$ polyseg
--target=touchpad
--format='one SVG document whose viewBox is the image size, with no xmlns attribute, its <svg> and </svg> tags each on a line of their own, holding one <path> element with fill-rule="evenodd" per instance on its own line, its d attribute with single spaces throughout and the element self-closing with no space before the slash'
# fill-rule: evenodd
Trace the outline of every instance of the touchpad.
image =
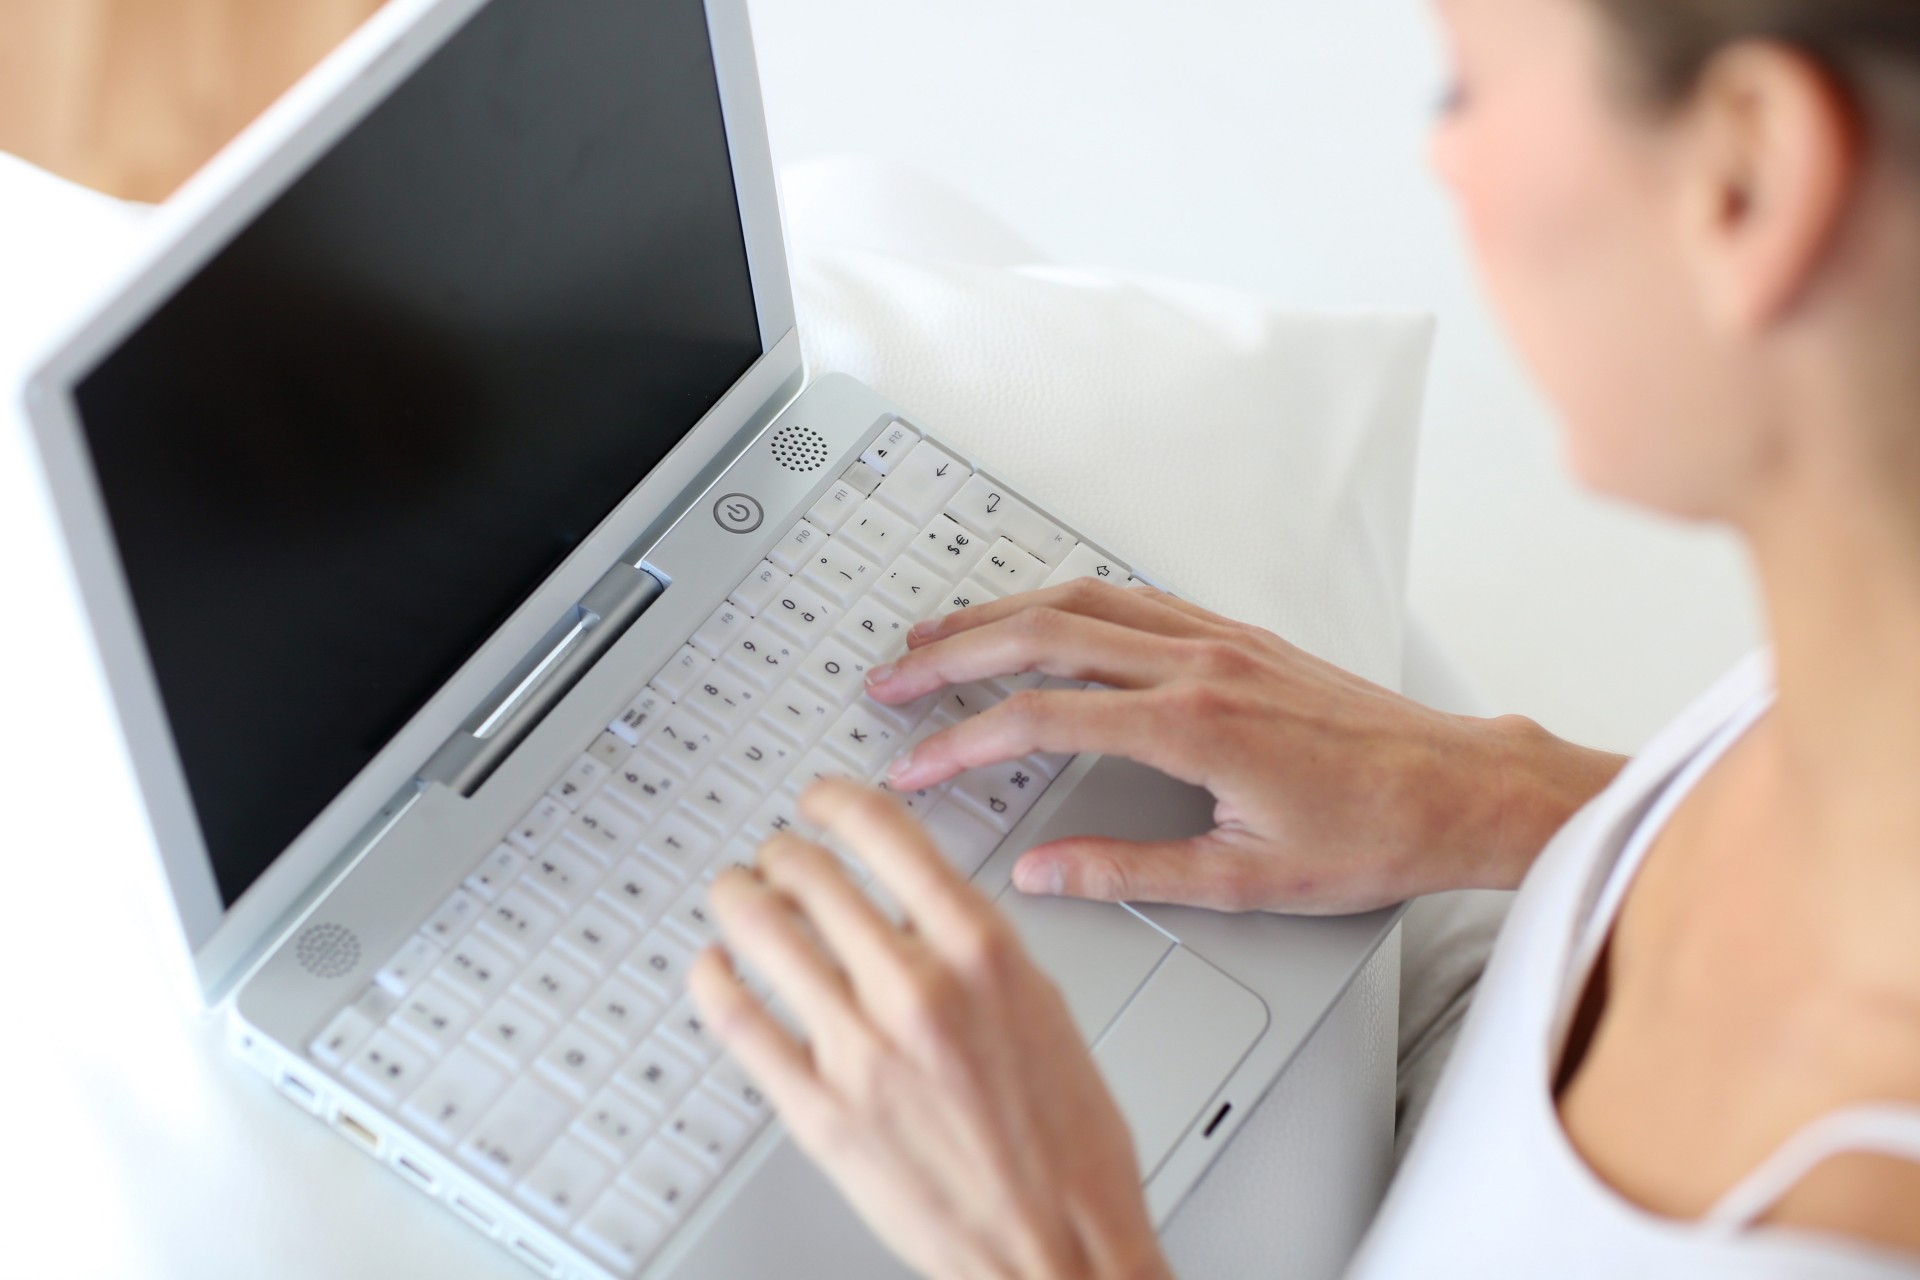
<svg viewBox="0 0 1920 1280">
<path fill-rule="evenodd" d="M 1095 1042 L 1174 945 L 1171 939 L 1121 906 L 1063 898 L 1028 896 L 1009 886 L 996 905 L 1013 924 L 1029 952 L 1062 991 L 1083 1040 Z"/>
</svg>

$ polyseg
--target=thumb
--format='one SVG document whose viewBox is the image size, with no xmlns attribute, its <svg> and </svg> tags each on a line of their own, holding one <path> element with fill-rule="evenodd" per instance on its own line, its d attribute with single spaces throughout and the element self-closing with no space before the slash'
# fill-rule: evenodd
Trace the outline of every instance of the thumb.
<svg viewBox="0 0 1920 1280">
<path fill-rule="evenodd" d="M 1014 884 L 1022 893 L 1113 902 L 1132 901 L 1191 906 L 1230 911 L 1244 909 L 1244 876 L 1240 874 L 1241 861 L 1216 832 L 1186 840 L 1144 843 L 1097 837 L 1070 838 L 1035 847 L 1020 858 L 1012 872 Z"/>
</svg>

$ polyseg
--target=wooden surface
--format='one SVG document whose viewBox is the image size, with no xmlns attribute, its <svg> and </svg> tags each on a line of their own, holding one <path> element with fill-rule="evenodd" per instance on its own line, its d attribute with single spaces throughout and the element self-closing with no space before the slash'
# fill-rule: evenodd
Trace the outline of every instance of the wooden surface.
<svg viewBox="0 0 1920 1280">
<path fill-rule="evenodd" d="M 0 0 L 0 148 L 76 181 L 125 198 L 161 200 L 380 4 L 379 0 Z"/>
</svg>

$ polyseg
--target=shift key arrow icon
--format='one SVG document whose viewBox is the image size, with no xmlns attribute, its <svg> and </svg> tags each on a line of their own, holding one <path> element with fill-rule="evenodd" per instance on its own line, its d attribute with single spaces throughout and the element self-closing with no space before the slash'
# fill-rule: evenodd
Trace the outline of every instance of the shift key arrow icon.
<svg viewBox="0 0 1920 1280">
<path fill-rule="evenodd" d="M 949 469 L 949 464 L 942 464 L 935 473 L 937 478 L 941 478 L 945 476 Z"/>
</svg>

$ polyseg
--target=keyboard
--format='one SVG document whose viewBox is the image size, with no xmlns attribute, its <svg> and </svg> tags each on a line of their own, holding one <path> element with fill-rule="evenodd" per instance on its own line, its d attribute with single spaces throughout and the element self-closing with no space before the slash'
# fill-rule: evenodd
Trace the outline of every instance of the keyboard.
<svg viewBox="0 0 1920 1280">
<path fill-rule="evenodd" d="M 929 438 L 900 422 L 889 426 L 623 709 L 554 779 L 550 789 L 310 1043 L 311 1059 L 489 1192 L 449 1191 L 457 1209 L 492 1230 L 528 1217 L 559 1243 L 621 1276 L 637 1272 L 770 1121 L 768 1102 L 709 1036 L 683 985 L 686 969 L 714 933 L 705 890 L 724 867 L 752 862 L 757 845 L 777 831 L 815 835 L 796 811 L 799 792 L 825 775 L 875 781 L 902 750 L 1027 686 L 1079 687 L 1033 674 L 950 689 L 905 708 L 885 708 L 863 696 L 866 671 L 903 653 L 908 628 L 926 616 L 1085 576 L 1130 581 L 1128 570 Z M 1070 761 L 1038 755 L 901 797 L 963 874 L 973 875 Z M 517 1230 L 516 1250 L 557 1275 L 564 1255 Z M 841 855 L 851 875 L 865 883 L 865 869 Z"/>
</svg>

